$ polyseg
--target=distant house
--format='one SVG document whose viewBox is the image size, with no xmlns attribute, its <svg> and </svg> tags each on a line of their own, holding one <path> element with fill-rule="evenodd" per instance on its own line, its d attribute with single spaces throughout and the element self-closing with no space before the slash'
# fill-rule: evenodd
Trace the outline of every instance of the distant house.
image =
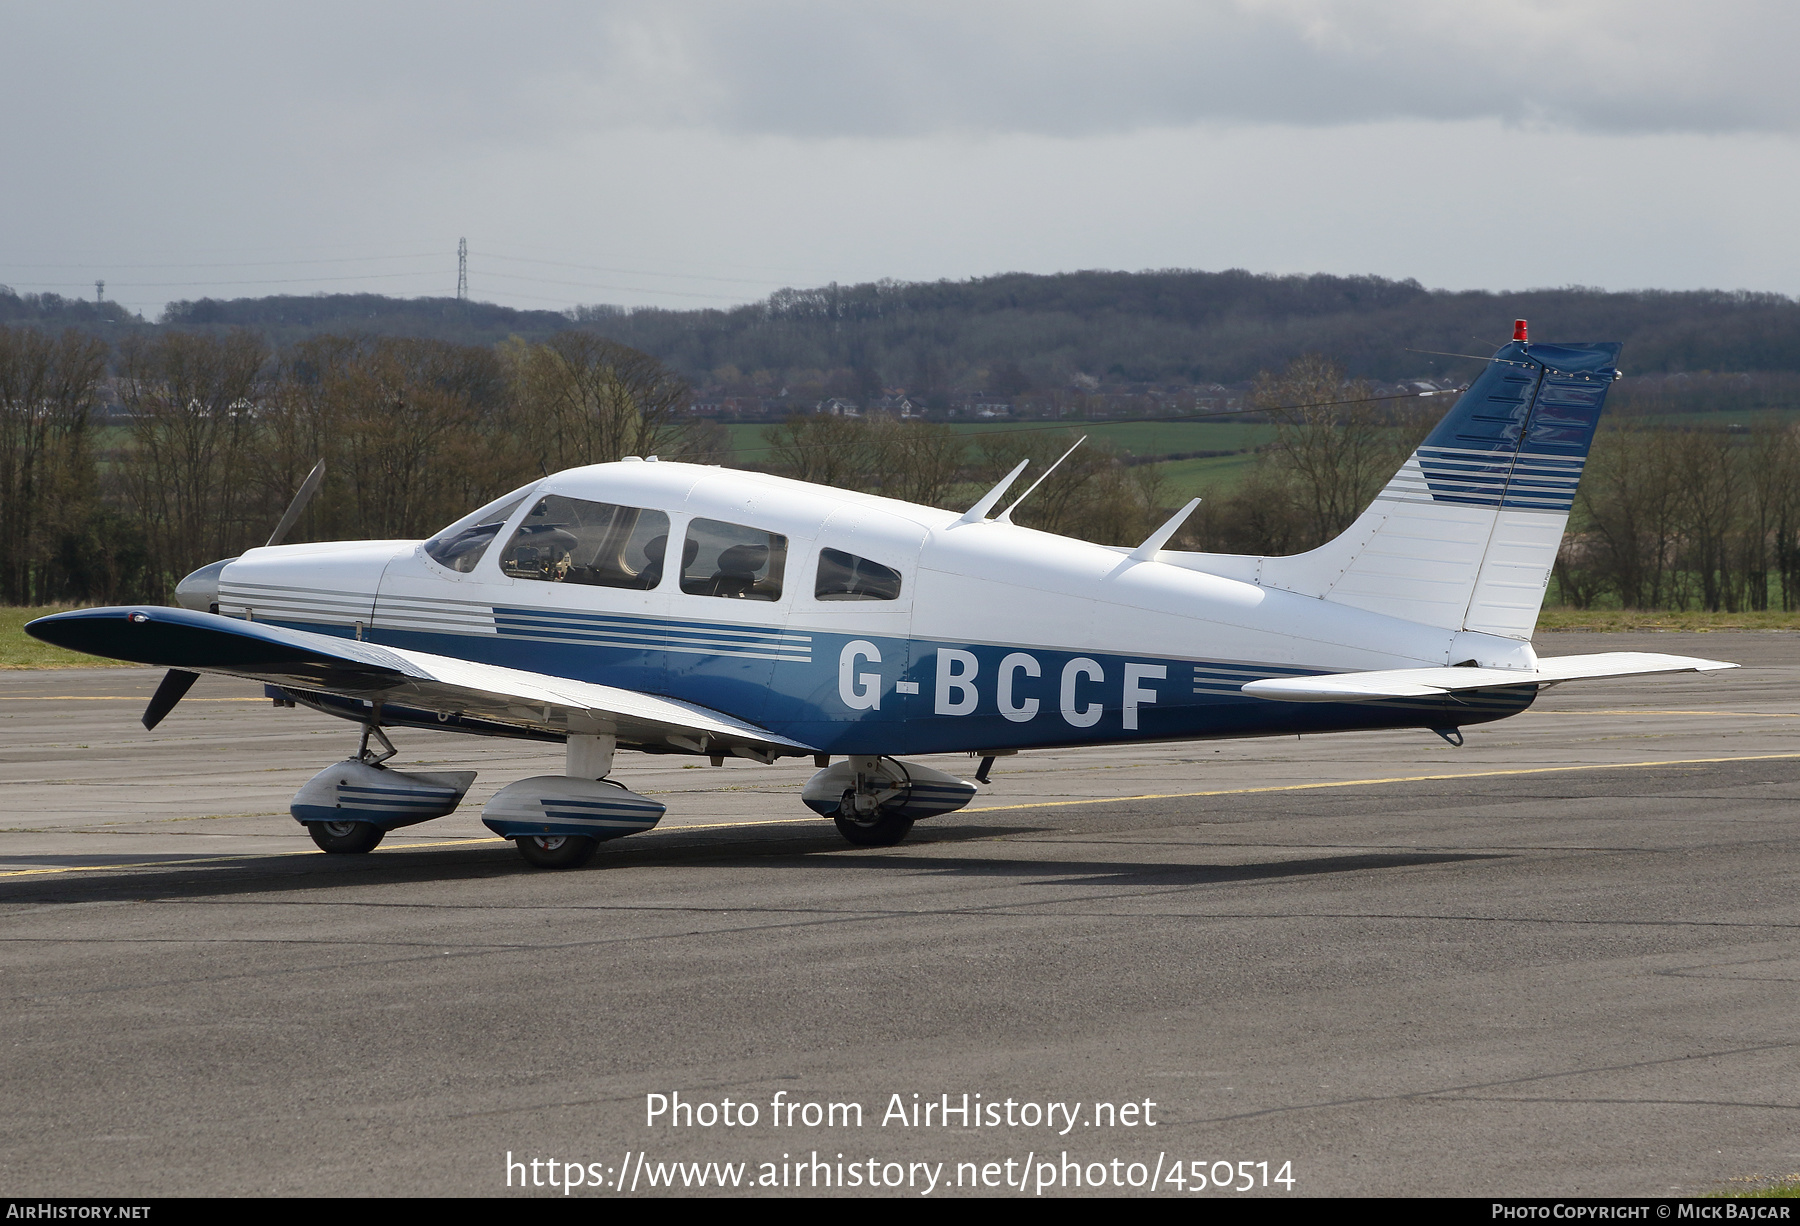
<svg viewBox="0 0 1800 1226">
<path fill-rule="evenodd" d="M 819 402 L 815 408 L 814 413 L 848 417 L 857 417 L 861 415 L 855 402 L 839 397 L 833 397 Z"/>
<path fill-rule="evenodd" d="M 882 396 L 866 405 L 869 412 L 880 412 L 906 419 L 924 416 L 923 410 L 917 406 L 904 394 Z"/>
</svg>

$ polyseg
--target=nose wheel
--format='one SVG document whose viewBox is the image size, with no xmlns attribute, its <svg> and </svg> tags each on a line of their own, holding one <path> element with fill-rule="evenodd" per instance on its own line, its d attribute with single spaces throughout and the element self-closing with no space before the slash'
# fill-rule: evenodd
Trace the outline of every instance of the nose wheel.
<svg viewBox="0 0 1800 1226">
<path fill-rule="evenodd" d="M 593 856 L 599 841 L 588 837 L 568 835 L 534 835 L 515 839 L 518 850 L 528 863 L 538 868 L 576 868 L 586 863 Z"/>
</svg>

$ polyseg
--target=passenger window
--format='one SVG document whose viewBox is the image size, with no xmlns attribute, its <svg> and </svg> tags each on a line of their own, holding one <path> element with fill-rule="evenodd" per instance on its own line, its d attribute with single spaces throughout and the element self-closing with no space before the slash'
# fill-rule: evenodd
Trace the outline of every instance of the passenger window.
<svg viewBox="0 0 1800 1226">
<path fill-rule="evenodd" d="M 834 549 L 822 549 L 820 555 L 815 585 L 815 598 L 821 601 L 872 600 L 892 601 L 899 598 L 901 586 L 901 575 L 896 569 Z"/>
<path fill-rule="evenodd" d="M 502 572 L 513 578 L 642 590 L 656 588 L 662 576 L 669 531 L 669 518 L 661 511 L 580 500 L 552 494 L 540 500 L 514 533 L 500 559 Z"/>
<path fill-rule="evenodd" d="M 788 539 L 783 535 L 720 521 L 697 519 L 690 524 L 684 546 L 681 585 L 683 592 L 696 595 L 771 601 L 780 599 Z"/>
<path fill-rule="evenodd" d="M 471 572 L 511 515 L 525 499 L 525 493 L 519 492 L 489 504 L 448 526 L 424 544 L 424 550 L 432 559 L 448 569 L 462 573 Z"/>
</svg>

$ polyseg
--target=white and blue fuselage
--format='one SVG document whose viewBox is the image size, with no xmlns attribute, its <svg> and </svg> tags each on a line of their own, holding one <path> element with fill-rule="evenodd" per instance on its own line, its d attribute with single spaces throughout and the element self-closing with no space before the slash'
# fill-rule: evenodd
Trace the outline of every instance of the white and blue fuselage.
<svg viewBox="0 0 1800 1226">
<path fill-rule="evenodd" d="M 1503 717 L 1530 705 L 1533 686 L 1464 697 L 1335 704 L 1271 702 L 1246 696 L 1240 686 L 1264 678 L 1476 662 L 1528 670 L 1535 659 L 1528 642 L 1425 625 L 1196 569 L 1192 556 L 1163 551 L 1151 559 L 994 520 L 967 521 L 956 513 L 718 467 L 630 460 L 564 471 L 503 500 L 516 504 L 467 572 L 437 561 L 422 541 L 286 546 L 251 551 L 222 568 L 217 611 L 230 616 L 677 698 L 728 713 L 830 754 L 910 754 L 1405 726 L 1450 727 Z M 783 541 L 780 580 L 761 591 L 714 594 L 665 565 L 654 587 L 638 589 L 523 573 L 507 550 L 536 508 L 556 499 L 666 515 L 669 541 L 683 541 L 695 523 L 736 525 Z M 899 579 L 891 599 L 852 599 L 820 591 L 827 551 L 874 563 Z"/>
</svg>

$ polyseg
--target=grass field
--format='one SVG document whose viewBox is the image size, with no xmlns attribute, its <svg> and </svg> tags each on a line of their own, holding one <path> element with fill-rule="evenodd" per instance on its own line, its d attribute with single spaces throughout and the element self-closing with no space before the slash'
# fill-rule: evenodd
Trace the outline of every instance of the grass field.
<svg viewBox="0 0 1800 1226">
<path fill-rule="evenodd" d="M 979 436 L 993 434 L 1071 432 L 1111 444 L 1121 452 L 1136 456 L 1164 455 L 1205 450 L 1247 450 L 1262 445 L 1273 437 L 1272 426 L 1234 422 L 1027 422 L 953 423 L 951 428 L 970 440 L 969 455 L 975 456 Z M 740 423 L 725 426 L 734 459 L 739 462 L 766 463 L 772 452 L 764 437 L 768 424 Z"/>
<path fill-rule="evenodd" d="M 1162 479 L 1161 500 L 1166 505 L 1177 506 L 1194 497 L 1218 497 L 1232 492 L 1248 472 L 1255 459 L 1255 453 L 1246 451 L 1235 455 L 1159 462 L 1148 467 Z"/>
<path fill-rule="evenodd" d="M 80 667 L 139 667 L 73 652 L 44 643 L 26 634 L 23 629 L 25 622 L 63 610 L 60 606 L 45 607 L 0 607 L 0 669 L 46 669 Z"/>
</svg>

